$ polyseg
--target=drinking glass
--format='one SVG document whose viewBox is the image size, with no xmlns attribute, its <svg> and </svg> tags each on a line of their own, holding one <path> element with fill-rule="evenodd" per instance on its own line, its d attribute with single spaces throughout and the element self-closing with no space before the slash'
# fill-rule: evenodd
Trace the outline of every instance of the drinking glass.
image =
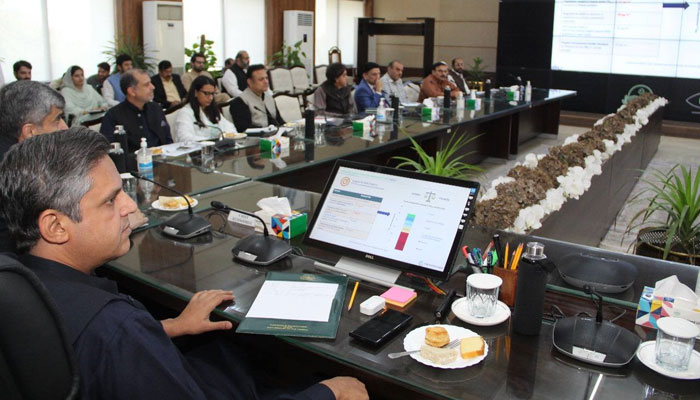
<svg viewBox="0 0 700 400">
<path fill-rule="evenodd" d="M 700 328 L 691 322 L 681 318 L 671 317 L 665 317 L 657 320 L 657 325 L 658 329 L 655 348 L 656 356 L 656 363 L 663 368 L 673 371 L 683 371 L 687 370 L 693 350 L 695 338 L 700 332 Z"/>
<path fill-rule="evenodd" d="M 495 312 L 498 296 L 499 289 L 502 284 L 502 279 L 497 276 L 489 274 L 471 274 L 467 279 L 466 284 L 467 301 L 469 311 L 472 316 L 476 318 L 487 318 L 493 316 Z"/>
</svg>

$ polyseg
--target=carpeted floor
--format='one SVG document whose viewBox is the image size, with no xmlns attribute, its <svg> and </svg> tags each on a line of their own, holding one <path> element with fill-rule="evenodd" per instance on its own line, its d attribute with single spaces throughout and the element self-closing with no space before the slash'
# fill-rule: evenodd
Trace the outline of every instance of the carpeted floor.
<svg viewBox="0 0 700 400">
<path fill-rule="evenodd" d="M 474 178 L 482 184 L 486 190 L 491 181 L 497 177 L 504 175 L 513 167 L 516 162 L 523 161 L 525 156 L 529 153 L 541 154 L 546 153 L 549 147 L 560 144 L 570 135 L 584 133 L 588 128 L 561 125 L 558 137 L 547 135 L 542 135 L 522 145 L 519 156 L 513 160 L 487 159 L 479 165 L 486 170 Z M 641 179 L 650 178 L 650 170 L 654 168 L 665 172 L 678 163 L 697 169 L 700 162 L 700 140 L 674 137 L 662 136 L 658 150 Z M 631 219 L 645 205 L 640 202 L 632 203 L 628 201 L 598 247 L 621 252 L 632 252 L 631 244 L 636 238 L 637 230 L 633 228 L 627 236 L 624 233 Z M 644 189 L 648 185 L 640 180 L 632 191 L 631 198 Z"/>
</svg>

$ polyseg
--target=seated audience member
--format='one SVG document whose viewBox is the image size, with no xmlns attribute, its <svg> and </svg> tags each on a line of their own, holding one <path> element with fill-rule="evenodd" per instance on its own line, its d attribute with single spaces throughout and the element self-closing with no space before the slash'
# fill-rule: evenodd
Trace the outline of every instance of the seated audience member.
<svg viewBox="0 0 700 400">
<path fill-rule="evenodd" d="M 235 132 L 235 127 L 231 122 L 224 118 L 214 100 L 216 85 L 213 80 L 205 76 L 199 76 L 193 82 L 186 99 L 187 105 L 180 109 L 177 114 L 174 129 L 174 138 L 176 142 L 195 141 L 213 139 L 218 138 L 222 132 Z"/>
<path fill-rule="evenodd" d="M 14 75 L 17 80 L 32 80 L 32 66 L 29 62 L 22 60 L 18 60 L 20 61 L 15 62 L 13 66 L 13 71 Z"/>
<path fill-rule="evenodd" d="M 234 63 L 234 59 L 229 57 L 230 58 L 226 58 L 224 62 L 224 66 L 220 72 L 221 76 L 223 76 L 228 68 Z"/>
<path fill-rule="evenodd" d="M 321 114 L 332 115 L 345 115 L 355 113 L 355 104 L 352 94 L 352 89 L 348 84 L 346 67 L 340 63 L 335 63 L 328 66 L 326 70 L 327 81 L 320 85 L 314 93 L 313 104 L 315 110 Z"/>
<path fill-rule="evenodd" d="M 110 69 L 110 65 L 106 62 L 102 62 L 97 65 L 98 69 L 97 74 L 92 75 L 87 78 L 87 83 L 95 89 L 100 94 L 104 82 L 109 75 Z"/>
<path fill-rule="evenodd" d="M 151 77 L 152 84 L 154 85 L 154 101 L 161 104 L 164 109 L 167 109 L 176 105 L 184 101 L 187 94 L 187 92 L 182 83 L 179 75 L 172 73 L 172 66 L 171 62 L 167 60 L 163 60 L 158 65 L 158 74 Z"/>
<path fill-rule="evenodd" d="M 247 87 L 240 96 L 233 100 L 231 104 L 231 113 L 238 132 L 244 132 L 249 128 L 260 128 L 272 125 L 278 126 L 285 123 L 280 114 L 276 106 L 274 99 L 269 92 L 269 84 L 267 72 L 263 65 L 259 64 L 248 67 L 247 74 Z"/>
<path fill-rule="evenodd" d="M 422 83 L 418 101 L 421 102 L 426 98 L 443 96 L 445 87 L 449 86 L 451 90 L 451 98 L 455 98 L 460 91 L 455 84 L 454 84 L 447 79 L 448 73 L 448 68 L 445 62 L 441 61 L 433 64 L 431 74 L 424 78 Z"/>
<path fill-rule="evenodd" d="M 464 62 L 462 58 L 456 58 L 452 60 L 452 67 L 449 71 L 448 80 L 456 85 L 463 93 L 468 94 L 470 93 L 464 74 L 463 68 L 464 66 Z"/>
<path fill-rule="evenodd" d="M 132 59 L 129 55 L 123 54 L 116 57 L 116 64 L 117 72 L 109 76 L 103 83 L 102 94 L 110 107 L 112 107 L 124 101 L 125 97 L 120 85 L 121 76 L 125 73 L 133 68 L 133 63 Z"/>
<path fill-rule="evenodd" d="M 213 80 L 212 75 L 208 71 L 204 70 L 205 62 L 205 56 L 201 53 L 196 53 L 192 55 L 190 62 L 191 64 L 191 69 L 183 75 L 181 80 L 184 87 L 188 92 L 193 81 L 199 76 L 205 76 Z M 215 101 L 217 104 L 224 103 L 232 98 L 225 93 L 217 93 L 215 96 Z"/>
<path fill-rule="evenodd" d="M 0 162 L 13 145 L 36 135 L 48 133 L 67 128 L 66 124 L 63 119 L 63 111 L 65 104 L 63 96 L 43 83 L 27 80 L 12 82 L 0 89 Z M 15 243 L 10 239 L 8 229 L 4 218 L 0 213 L 0 252 L 15 252 Z"/>
<path fill-rule="evenodd" d="M 382 89 L 385 95 L 385 98 L 390 99 L 391 96 L 398 97 L 401 104 L 402 103 L 407 103 L 408 101 L 402 80 L 402 76 L 404 67 L 399 61 L 393 60 L 388 64 L 387 71 L 381 78 L 382 85 Z"/>
<path fill-rule="evenodd" d="M 240 96 L 247 86 L 247 69 L 249 66 L 250 59 L 248 53 L 245 51 L 239 51 L 237 54 L 234 62 L 225 72 L 222 79 L 222 84 L 226 92 L 233 98 Z"/>
<path fill-rule="evenodd" d="M 375 108 L 379 106 L 380 100 L 385 97 L 382 93 L 382 82 L 380 78 L 381 74 L 379 65 L 375 63 L 371 62 L 366 64 L 363 70 L 363 78 L 362 80 L 356 89 L 354 94 L 356 107 L 358 113 L 364 113 L 367 108 Z"/>
<path fill-rule="evenodd" d="M 157 146 L 172 143 L 170 128 L 160 105 L 152 101 L 154 88 L 148 75 L 145 71 L 138 69 L 131 69 L 122 75 L 120 82 L 121 89 L 126 95 L 125 101 L 107 111 L 103 119 L 100 131 L 110 142 L 114 141 L 114 130 L 116 125 L 123 125 L 127 133 L 128 147 L 127 151 L 132 152 L 140 149 L 140 141 L 142 137 L 146 138 L 149 147 Z"/>
<path fill-rule="evenodd" d="M 63 77 L 61 93 L 65 99 L 66 105 L 64 110 L 66 114 L 73 115 L 72 126 L 80 125 L 89 115 L 90 111 L 103 111 L 107 109 L 107 103 L 105 99 L 96 92 L 92 86 L 85 84 L 83 69 L 78 66 L 71 66 Z"/>
<path fill-rule="evenodd" d="M 22 142 L 9 151 L 0 167 L 0 212 L 7 218 L 11 232 L 17 243 L 20 262 L 33 271 L 44 284 L 62 319 L 78 365 L 81 399 L 255 399 L 259 397 L 252 371 L 248 371 L 231 342 L 211 339 L 182 354 L 170 339 L 175 337 L 233 328 L 230 321 L 210 321 L 210 314 L 219 303 L 235 299 L 233 293 L 226 290 L 208 290 L 196 293 L 179 316 L 161 321 L 154 319 L 139 301 L 119 293 L 116 283 L 93 274 L 96 268 L 127 253 L 130 247 L 129 215 L 137 211 L 137 205 L 122 189 L 121 177 L 108 155 L 109 143 L 100 135 L 83 127 L 77 127 L 52 135 L 45 135 Z M 313 385 L 294 397 L 299 399 L 368 398 L 361 381 L 348 377 L 336 377 Z"/>
</svg>

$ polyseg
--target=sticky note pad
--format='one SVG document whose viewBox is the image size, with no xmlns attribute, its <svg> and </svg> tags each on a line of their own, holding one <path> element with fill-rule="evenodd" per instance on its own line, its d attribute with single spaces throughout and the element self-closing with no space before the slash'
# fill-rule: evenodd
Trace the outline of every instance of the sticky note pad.
<svg viewBox="0 0 700 400">
<path fill-rule="evenodd" d="M 381 297 L 385 299 L 388 304 L 391 304 L 399 307 L 403 307 L 417 297 L 417 293 L 413 290 L 397 287 L 393 287 L 381 294 Z"/>
</svg>

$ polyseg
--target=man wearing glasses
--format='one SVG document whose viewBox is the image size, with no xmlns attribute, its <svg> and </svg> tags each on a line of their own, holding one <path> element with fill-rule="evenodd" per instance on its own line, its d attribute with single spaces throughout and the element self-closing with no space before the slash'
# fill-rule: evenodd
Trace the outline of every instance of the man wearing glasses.
<svg viewBox="0 0 700 400">
<path fill-rule="evenodd" d="M 138 69 L 132 69 L 121 76 L 120 86 L 126 97 L 124 101 L 109 110 L 105 115 L 99 131 L 111 142 L 116 141 L 113 134 L 116 125 L 123 125 L 127 133 L 128 143 L 128 152 L 139 150 L 141 137 L 145 137 L 149 147 L 159 146 L 173 142 L 169 125 L 161 108 L 160 104 L 153 102 L 154 90 L 150 77 L 145 71 Z"/>
</svg>

